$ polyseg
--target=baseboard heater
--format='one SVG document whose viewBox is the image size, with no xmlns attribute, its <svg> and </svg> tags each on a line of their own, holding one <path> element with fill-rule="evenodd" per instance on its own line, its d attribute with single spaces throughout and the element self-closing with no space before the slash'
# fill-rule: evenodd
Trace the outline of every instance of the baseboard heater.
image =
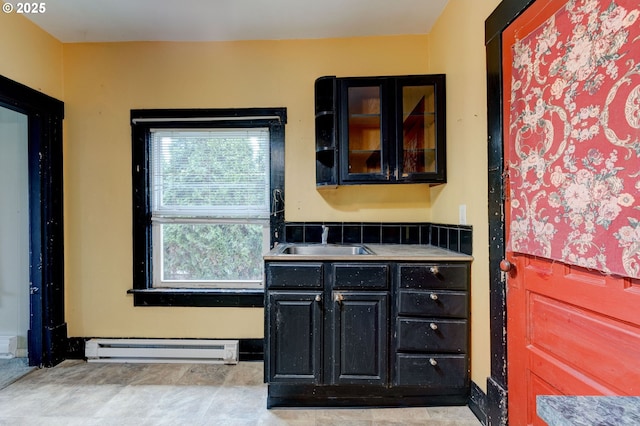
<svg viewBox="0 0 640 426">
<path fill-rule="evenodd" d="M 187 339 L 90 339 L 85 344 L 85 356 L 89 362 L 136 363 L 195 363 L 238 364 L 238 340 L 209 340 Z"/>
<path fill-rule="evenodd" d="M 10 359 L 16 357 L 17 349 L 17 336 L 0 336 L 0 359 Z"/>
</svg>

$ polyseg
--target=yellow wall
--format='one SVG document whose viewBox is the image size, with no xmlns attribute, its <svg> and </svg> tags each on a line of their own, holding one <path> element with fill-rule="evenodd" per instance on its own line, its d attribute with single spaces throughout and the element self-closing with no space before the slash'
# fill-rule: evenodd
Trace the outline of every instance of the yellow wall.
<svg viewBox="0 0 640 426">
<path fill-rule="evenodd" d="M 63 67 L 62 54 L 63 44 L 24 17 L 19 15 L 0 12 L 0 75 L 21 83 L 63 101 Z M 0 1 L 0 5 L 5 3 Z"/>
<path fill-rule="evenodd" d="M 428 36 L 395 36 L 388 37 L 312 40 L 199 43 L 146 43 L 64 44 L 64 72 L 66 117 L 65 150 L 66 314 L 70 336 L 99 336 L 257 338 L 263 335 L 263 309 L 135 307 L 126 291 L 132 287 L 130 134 L 129 113 L 132 108 L 182 108 L 287 107 L 288 116 L 286 131 L 285 187 L 287 220 L 402 221 L 429 221 L 428 186 L 343 188 L 322 195 L 315 190 L 314 109 L 313 83 L 317 77 L 330 74 L 341 76 L 427 73 Z"/>
<path fill-rule="evenodd" d="M 472 272 L 472 379 L 483 388 L 490 369 L 486 141 L 486 95 L 484 45 L 484 21 L 500 0 L 451 0 L 430 35 L 316 40 L 204 43 L 156 43 L 62 44 L 23 17 L 0 13 L 0 74 L 65 101 L 65 176 L 66 316 L 70 336 L 100 336 L 250 338 L 263 336 L 263 309 L 199 308 L 135 308 L 126 292 L 131 286 L 131 199 L 129 110 L 135 108 L 287 107 L 286 148 L 286 220 L 295 221 L 425 221 L 457 223 L 459 205 L 466 204 L 468 223 L 474 226 L 474 260 Z M 447 73 L 448 184 L 430 188 L 426 185 L 342 187 L 336 190 L 317 192 L 314 181 L 313 81 L 320 76 L 394 75 L 416 73 Z"/>
<path fill-rule="evenodd" d="M 430 33 L 430 72 L 447 74 L 447 184 L 431 188 L 431 221 L 445 223 L 457 223 L 460 205 L 466 205 L 468 223 L 473 226 L 472 303 L 471 309 L 472 321 L 471 327 L 472 351 L 472 380 L 485 390 L 486 379 L 490 374 L 490 357 L 488 240 L 487 143 L 486 82 L 484 36 L 484 22 L 501 0 L 449 0 L 445 10 Z"/>
</svg>

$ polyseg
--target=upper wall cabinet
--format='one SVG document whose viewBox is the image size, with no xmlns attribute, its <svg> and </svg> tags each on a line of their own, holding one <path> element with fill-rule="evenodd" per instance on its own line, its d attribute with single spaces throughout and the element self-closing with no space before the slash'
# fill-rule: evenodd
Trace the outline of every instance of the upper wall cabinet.
<svg viewBox="0 0 640 426">
<path fill-rule="evenodd" d="M 438 184 L 446 182 L 445 125 L 445 74 L 402 76 L 337 78 L 332 76 L 319 78 L 315 83 L 316 179 L 318 187 L 333 187 L 339 185 L 381 183 L 425 183 Z"/>
</svg>

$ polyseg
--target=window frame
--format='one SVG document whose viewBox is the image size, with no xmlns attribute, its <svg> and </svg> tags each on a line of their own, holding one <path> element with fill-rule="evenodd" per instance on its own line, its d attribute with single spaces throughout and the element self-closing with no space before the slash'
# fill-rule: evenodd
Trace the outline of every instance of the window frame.
<svg viewBox="0 0 640 426">
<path fill-rule="evenodd" d="M 270 247 L 283 240 L 284 220 L 284 139 L 286 119 L 286 108 L 239 108 L 235 109 L 131 109 L 132 145 L 132 178 L 133 288 L 127 291 L 133 295 L 134 306 L 183 306 L 206 307 L 264 307 L 264 289 L 177 288 L 153 288 L 153 262 L 151 214 L 150 135 L 151 129 L 166 128 L 267 127 L 270 132 L 270 193 L 279 195 L 272 200 L 270 219 Z"/>
</svg>

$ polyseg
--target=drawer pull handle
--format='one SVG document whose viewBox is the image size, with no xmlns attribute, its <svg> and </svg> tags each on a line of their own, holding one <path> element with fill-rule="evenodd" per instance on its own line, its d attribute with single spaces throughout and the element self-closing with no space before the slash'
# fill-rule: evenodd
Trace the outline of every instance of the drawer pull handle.
<svg viewBox="0 0 640 426">
<path fill-rule="evenodd" d="M 430 327 L 432 330 L 436 330 L 438 329 L 438 325 L 434 323 L 430 323 Z"/>
<path fill-rule="evenodd" d="M 438 295 L 434 293 L 431 293 L 430 296 L 431 299 L 435 301 L 436 300 L 438 300 Z"/>
<path fill-rule="evenodd" d="M 315 301 L 317 302 L 321 302 L 322 298 L 321 299 L 321 295 L 316 295 L 315 297 Z"/>
<path fill-rule="evenodd" d="M 431 266 L 429 269 L 429 270 L 434 277 L 438 280 L 443 281 L 444 278 L 440 272 L 438 266 Z"/>
<path fill-rule="evenodd" d="M 437 362 L 434 358 L 430 358 L 429 361 L 429 363 L 433 366 L 437 366 L 438 363 Z"/>
</svg>

